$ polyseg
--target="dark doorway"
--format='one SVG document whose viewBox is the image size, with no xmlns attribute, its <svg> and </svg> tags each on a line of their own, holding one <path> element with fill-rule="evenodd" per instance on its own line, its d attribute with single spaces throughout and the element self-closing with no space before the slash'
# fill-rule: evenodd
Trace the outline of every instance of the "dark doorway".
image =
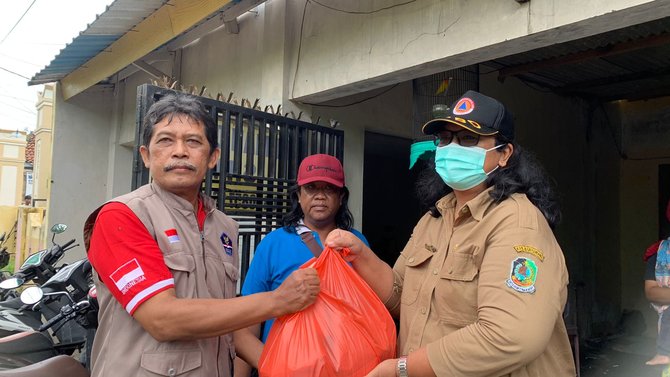
<svg viewBox="0 0 670 377">
<path fill-rule="evenodd" d="M 409 239 L 413 228 L 421 215 L 418 202 L 414 194 L 415 172 L 409 171 L 409 154 L 412 141 L 408 139 L 369 132 L 365 132 L 365 139 L 363 197 L 363 232 L 370 243 L 372 249 L 386 262 L 392 266 Z"/>
<path fill-rule="evenodd" d="M 670 237 L 670 222 L 666 213 L 666 211 L 670 211 L 669 205 L 670 197 L 670 164 L 659 165 L 659 239 Z"/>
</svg>

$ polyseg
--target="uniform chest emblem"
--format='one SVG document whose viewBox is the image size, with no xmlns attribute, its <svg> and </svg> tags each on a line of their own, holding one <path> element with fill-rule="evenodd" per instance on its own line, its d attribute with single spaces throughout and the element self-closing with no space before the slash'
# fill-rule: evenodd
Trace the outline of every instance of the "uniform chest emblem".
<svg viewBox="0 0 670 377">
<path fill-rule="evenodd" d="M 535 292 L 535 284 L 537 276 L 537 267 L 534 261 L 530 259 L 522 257 L 519 257 L 512 261 L 510 275 L 509 279 L 506 282 L 507 286 L 519 292 L 526 293 L 531 293 Z"/>
<path fill-rule="evenodd" d="M 176 229 L 169 229 L 164 231 L 168 239 L 169 243 L 175 243 L 180 242 L 180 238 L 179 237 Z"/>
<path fill-rule="evenodd" d="M 233 252 L 232 240 L 230 238 L 226 233 L 222 233 L 220 237 L 221 241 L 223 245 L 224 251 L 227 255 L 232 256 Z"/>
</svg>

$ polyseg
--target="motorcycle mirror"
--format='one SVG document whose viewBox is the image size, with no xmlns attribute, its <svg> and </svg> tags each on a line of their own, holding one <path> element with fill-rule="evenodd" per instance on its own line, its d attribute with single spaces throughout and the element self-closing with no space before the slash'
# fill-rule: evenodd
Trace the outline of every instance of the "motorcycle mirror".
<svg viewBox="0 0 670 377">
<path fill-rule="evenodd" d="M 58 223 L 52 226 L 50 230 L 54 233 L 57 234 L 63 233 L 67 228 L 67 226 L 66 224 Z"/>
<path fill-rule="evenodd" d="M 22 292 L 20 297 L 21 301 L 25 304 L 31 305 L 39 302 L 43 298 L 44 294 L 43 290 L 40 287 L 34 286 L 27 288 Z"/>
<path fill-rule="evenodd" d="M 67 229 L 67 225 L 66 224 L 58 223 L 56 224 L 54 224 L 50 229 L 53 234 L 52 237 L 52 244 L 56 245 L 55 244 L 55 235 L 63 232 Z"/>
<path fill-rule="evenodd" d="M 13 277 L 15 278 L 10 278 L 0 282 L 0 288 L 5 289 L 13 289 L 19 287 L 24 283 L 24 279 Z"/>
</svg>

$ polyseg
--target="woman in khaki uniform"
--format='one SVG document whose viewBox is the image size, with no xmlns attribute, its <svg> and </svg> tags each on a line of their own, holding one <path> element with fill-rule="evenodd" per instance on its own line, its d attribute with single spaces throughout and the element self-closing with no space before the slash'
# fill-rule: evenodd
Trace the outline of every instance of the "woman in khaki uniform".
<svg viewBox="0 0 670 377">
<path fill-rule="evenodd" d="M 423 127 L 423 133 L 436 136 L 435 168 L 419 180 L 419 195 L 430 208 L 415 227 L 412 236 L 392 269 L 353 235 L 340 229 L 331 232 L 325 243 L 335 248 L 348 247 L 352 250 L 347 259 L 384 302 L 393 315 L 400 318 L 398 358 L 382 362 L 368 375 L 381 377 L 458 376 L 477 376 L 552 377 L 575 376 L 575 368 L 562 316 L 567 296 L 568 275 L 562 251 L 551 230 L 561 217 L 549 181 L 540 166 L 514 142 L 513 118 L 499 101 L 469 90 L 450 108 L 434 108 L 434 118 Z"/>
</svg>

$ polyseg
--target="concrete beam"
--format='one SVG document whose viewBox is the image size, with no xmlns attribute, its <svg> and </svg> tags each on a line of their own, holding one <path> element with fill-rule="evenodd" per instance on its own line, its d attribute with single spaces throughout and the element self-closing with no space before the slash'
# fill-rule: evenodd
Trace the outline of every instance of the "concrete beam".
<svg viewBox="0 0 670 377">
<path fill-rule="evenodd" d="M 145 72 L 150 75 L 157 80 L 161 80 L 165 77 L 167 78 L 171 78 L 171 76 L 150 65 L 150 64 L 142 60 L 139 60 L 132 63 L 132 65 Z"/>
</svg>

